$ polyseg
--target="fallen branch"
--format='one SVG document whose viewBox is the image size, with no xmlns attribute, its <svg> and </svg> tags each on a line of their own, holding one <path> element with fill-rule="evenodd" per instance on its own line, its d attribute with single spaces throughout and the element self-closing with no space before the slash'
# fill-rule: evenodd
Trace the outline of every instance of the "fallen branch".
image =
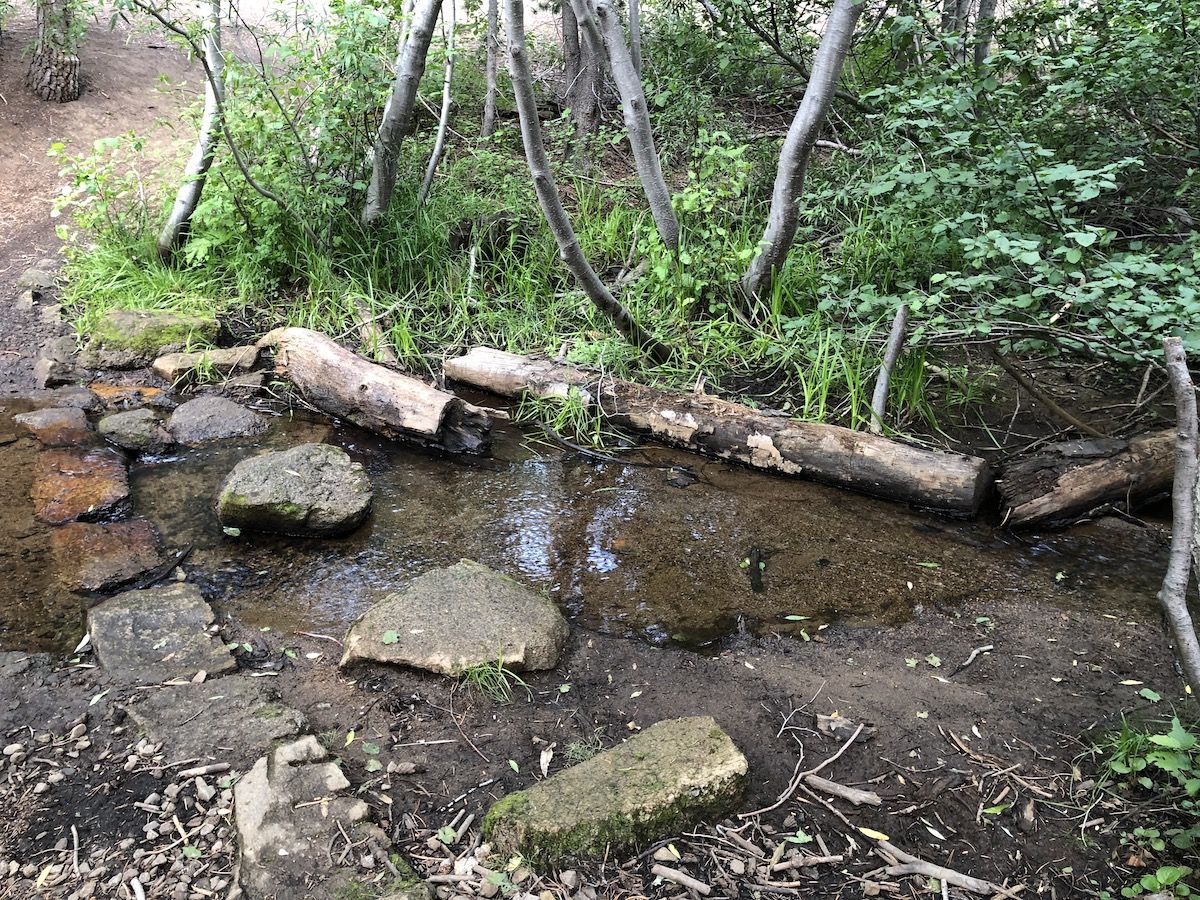
<svg viewBox="0 0 1200 900">
<path fill-rule="evenodd" d="M 695 891 L 700 894 L 706 896 L 710 894 L 712 890 L 711 886 L 675 869 L 669 868 L 660 864 L 655 864 L 651 870 L 652 874 Z"/>
<path fill-rule="evenodd" d="M 908 318 L 908 307 L 906 303 L 901 303 L 895 315 L 874 389 L 871 405 L 871 419 L 868 426 L 871 433 L 876 434 L 882 433 L 884 415 L 889 392 L 890 377 L 903 346 Z"/>
<path fill-rule="evenodd" d="M 1044 406 L 1060 420 L 1082 432 L 1096 438 L 1103 438 L 1107 437 L 1103 432 L 1084 422 L 1063 408 L 1014 365 L 1002 356 L 999 352 L 992 348 L 992 355 L 998 365 L 1014 379 L 1018 385 Z"/>
</svg>

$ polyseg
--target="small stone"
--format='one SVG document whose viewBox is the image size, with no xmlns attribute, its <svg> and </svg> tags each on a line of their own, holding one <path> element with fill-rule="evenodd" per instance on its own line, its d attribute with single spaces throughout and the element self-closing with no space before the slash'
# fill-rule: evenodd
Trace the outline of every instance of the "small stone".
<svg viewBox="0 0 1200 900">
<path fill-rule="evenodd" d="M 232 348 L 166 354 L 155 359 L 152 365 L 153 371 L 161 377 L 177 385 L 213 374 L 225 376 L 250 370 L 257 362 L 260 352 L 258 347 L 252 345 Z"/>
<path fill-rule="evenodd" d="M 3 748 L 3 754 L 6 756 L 12 756 L 24 750 L 24 745 L 20 743 L 10 743 Z"/>
<path fill-rule="evenodd" d="M 74 725 L 68 735 L 68 739 L 73 740 L 77 740 L 87 734 L 88 730 L 86 723 L 79 723 Z"/>
<path fill-rule="evenodd" d="M 215 440 L 257 435 L 267 429 L 267 419 L 223 397 L 209 396 L 189 401 L 176 408 L 168 422 L 168 430 L 179 443 L 193 445 Z"/>
<path fill-rule="evenodd" d="M 170 434 L 163 426 L 158 416 L 152 409 L 141 408 L 112 414 L 101 419 L 97 427 L 100 434 L 108 441 L 122 448 L 133 451 L 149 451 L 158 450 L 174 442 Z"/>
<path fill-rule="evenodd" d="M 195 788 L 197 796 L 201 801 L 207 803 L 217 794 L 216 789 L 211 786 L 201 777 L 197 777 L 195 781 Z"/>
</svg>

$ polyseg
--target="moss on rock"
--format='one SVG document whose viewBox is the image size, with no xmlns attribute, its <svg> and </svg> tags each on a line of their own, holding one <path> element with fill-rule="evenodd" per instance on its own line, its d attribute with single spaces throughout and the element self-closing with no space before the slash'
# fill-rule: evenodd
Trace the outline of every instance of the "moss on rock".
<svg viewBox="0 0 1200 900">
<path fill-rule="evenodd" d="M 150 358 L 155 357 L 162 348 L 186 346 L 190 344 L 210 344 L 215 341 L 218 333 L 218 321 L 213 317 L 183 315 L 164 311 L 130 310 L 109 310 L 97 323 L 91 335 L 93 345 L 104 350 L 129 350 Z"/>
</svg>

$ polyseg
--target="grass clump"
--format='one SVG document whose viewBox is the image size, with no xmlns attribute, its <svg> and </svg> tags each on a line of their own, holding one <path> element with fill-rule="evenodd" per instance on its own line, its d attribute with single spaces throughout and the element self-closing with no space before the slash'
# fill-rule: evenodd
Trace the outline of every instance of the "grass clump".
<svg viewBox="0 0 1200 900">
<path fill-rule="evenodd" d="M 496 661 L 481 664 L 467 668 L 462 674 L 460 684 L 469 690 L 476 692 L 498 704 L 505 704 L 511 701 L 516 688 L 524 689 L 531 700 L 532 692 L 526 682 L 512 670 L 505 666 L 502 655 L 498 655 Z"/>
</svg>

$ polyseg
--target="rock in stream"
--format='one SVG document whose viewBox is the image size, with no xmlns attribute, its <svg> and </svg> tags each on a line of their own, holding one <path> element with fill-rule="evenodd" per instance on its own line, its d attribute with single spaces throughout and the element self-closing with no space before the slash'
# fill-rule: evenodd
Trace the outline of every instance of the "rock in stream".
<svg viewBox="0 0 1200 900">
<path fill-rule="evenodd" d="M 257 435 L 267 430 L 267 420 L 260 415 L 230 400 L 215 396 L 207 396 L 191 400 L 176 408 L 169 419 L 167 427 L 176 441 L 182 444 L 193 445 L 215 440 Z"/>
</svg>

